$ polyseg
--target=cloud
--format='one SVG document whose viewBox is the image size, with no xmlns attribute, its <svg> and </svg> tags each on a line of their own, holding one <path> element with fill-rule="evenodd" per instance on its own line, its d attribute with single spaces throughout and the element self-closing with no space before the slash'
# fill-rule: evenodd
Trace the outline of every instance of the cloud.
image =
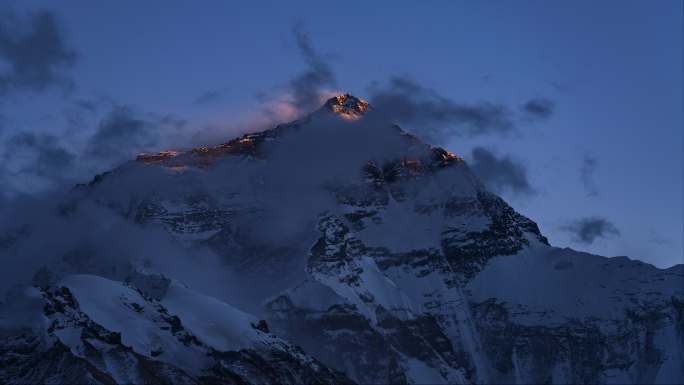
<svg viewBox="0 0 684 385">
<path fill-rule="evenodd" d="M 69 179 L 77 156 L 62 144 L 58 138 L 52 135 L 43 133 L 19 132 L 6 139 L 0 148 L 0 183 L 3 187 L 0 195 L 13 194 L 18 191 L 39 189 L 50 187 Z"/>
<path fill-rule="evenodd" d="M 136 116 L 131 108 L 123 106 L 117 106 L 100 122 L 95 133 L 90 139 L 89 150 L 93 157 L 109 158 L 118 156 L 122 151 L 126 151 L 130 148 L 142 149 L 154 146 L 157 142 L 158 138 L 153 127 L 146 121 Z"/>
<path fill-rule="evenodd" d="M 280 92 L 274 95 L 269 92 L 259 92 L 256 97 L 261 106 L 258 112 L 249 126 L 264 129 L 276 124 L 294 120 L 321 107 L 325 100 L 335 94 L 333 90 L 337 84 L 336 76 L 329 62 L 329 58 L 316 50 L 311 41 L 311 37 L 304 27 L 303 22 L 296 22 L 292 28 L 292 33 L 296 42 L 298 52 L 306 64 L 305 69 L 287 81 L 285 87 L 278 87 Z"/>
<path fill-rule="evenodd" d="M 41 91 L 50 86 L 56 85 L 68 89 L 73 86 L 73 82 L 65 75 L 64 71 L 71 69 L 76 61 L 76 53 L 68 46 L 56 15 L 49 11 L 38 11 L 22 18 L 14 14 L 7 14 L 0 18 L 0 57 L 4 68 L 0 73 L 0 92 L 4 93 L 12 89 L 22 89 L 36 91 Z"/>
<path fill-rule="evenodd" d="M 293 102 L 300 110 L 309 111 L 319 107 L 320 101 L 320 95 L 325 91 L 325 87 L 336 87 L 336 77 L 329 63 L 324 56 L 317 51 L 311 42 L 310 34 L 304 28 L 303 24 L 300 22 L 294 25 L 292 31 L 296 40 L 298 50 L 307 65 L 307 69 L 303 72 L 292 79 L 289 83 L 290 88 L 293 98 Z"/>
<path fill-rule="evenodd" d="M 179 136 L 181 129 L 188 123 L 183 120 L 169 115 L 160 117 L 149 116 L 136 112 L 133 108 L 126 106 L 114 106 L 110 112 L 101 120 L 95 132 L 89 140 L 86 155 L 92 158 L 103 160 L 112 165 L 133 158 L 137 153 L 157 150 L 161 146 L 171 146 L 176 143 L 175 137 Z"/>
<path fill-rule="evenodd" d="M 485 102 L 470 104 L 459 103 L 440 95 L 433 90 L 424 87 L 406 77 L 393 77 L 386 86 L 373 85 L 370 89 L 371 96 L 370 100 L 373 108 L 388 116 L 391 120 L 408 125 L 415 133 L 427 140 L 442 140 L 449 136 L 475 136 L 495 134 L 500 135 L 508 134 L 514 130 L 514 122 L 509 110 L 504 105 Z"/>
<path fill-rule="evenodd" d="M 322 114 L 305 130 L 291 130 L 278 141 L 265 141 L 260 149 L 270 162 L 217 162 L 213 168 L 170 175 L 167 170 L 134 162 L 86 189 L 76 189 L 68 193 L 53 192 L 21 197 L 4 206 L 0 196 L 0 239 L 9 238 L 5 250 L 0 249 L 11 269 L 0 269 L 0 292 L 11 284 L 29 281 L 36 270 L 46 265 L 51 271 L 94 273 L 117 279 L 124 279 L 129 265 L 144 259 L 150 260 L 152 271 L 159 271 L 210 294 L 236 302 L 259 298 L 250 302 L 252 306 L 304 278 L 305 270 L 301 256 L 307 256 L 318 215 L 336 204 L 338 189 L 360 181 L 362 168 L 371 160 L 381 165 L 398 158 L 432 156 L 430 148 L 412 145 L 389 124 L 379 125 L 373 116 L 353 122 L 346 122 L 331 114 Z M 149 196 L 159 200 L 172 199 L 176 202 L 197 202 L 197 198 L 206 197 L 207 208 L 227 210 L 231 213 L 219 214 L 230 223 L 221 223 L 221 235 L 208 243 L 211 249 L 198 244 L 186 245 L 173 239 L 160 228 L 161 224 L 138 219 L 146 213 Z M 100 131 L 119 130 L 128 138 L 148 138 L 139 132 L 158 120 L 127 110 L 117 110 L 102 120 Z M 452 191 L 450 185 L 462 182 L 451 177 L 457 173 L 444 172 L 434 178 L 430 194 L 441 194 L 436 186 Z M 255 275 L 243 270 L 236 278 L 230 275 L 233 267 L 258 260 L 264 261 Z M 101 133 L 93 140 L 104 146 L 127 144 L 115 135 Z M 235 206 L 237 197 L 249 197 L 256 204 L 243 210 Z M 231 287 L 225 287 L 226 276 Z"/>
<path fill-rule="evenodd" d="M 671 238 L 663 236 L 657 233 L 653 230 L 652 229 L 649 233 L 649 235 L 648 242 L 660 245 L 671 245 L 673 242 Z"/>
<path fill-rule="evenodd" d="M 186 128 L 188 122 L 173 115 L 161 115 L 139 112 L 134 107 L 86 101 L 73 104 L 64 111 L 65 127 L 51 126 L 51 133 L 24 130 L 11 132 L 0 138 L 0 194 L 8 197 L 23 193 L 31 194 L 54 189 L 69 189 L 75 184 L 91 179 L 93 175 L 109 170 L 126 161 L 134 159 L 139 152 L 150 152 L 187 146 L 198 132 L 194 127 Z"/>
<path fill-rule="evenodd" d="M 95 112 L 96 111 L 98 107 L 98 103 L 95 101 L 83 99 L 82 99 L 75 102 L 75 105 L 79 108 L 85 111 L 91 112 Z"/>
<path fill-rule="evenodd" d="M 491 189 L 498 193 L 509 191 L 518 194 L 533 194 L 534 190 L 531 186 L 528 179 L 527 171 L 524 165 L 514 160 L 507 156 L 498 156 L 489 150 L 481 147 L 477 147 L 472 150 L 472 162 L 470 162 L 470 169 Z"/>
<path fill-rule="evenodd" d="M 555 108 L 555 103 L 547 98 L 537 98 L 529 100 L 522 107 L 523 112 L 530 118 L 535 119 L 547 119 L 551 117 L 554 112 Z"/>
<path fill-rule="evenodd" d="M 28 164 L 19 171 L 26 172 L 42 176 L 49 175 L 53 175 L 71 166 L 76 156 L 70 152 L 59 144 L 56 137 L 48 134 L 40 134 L 23 132 L 14 136 L 7 142 L 8 150 L 5 154 L 5 163 L 9 162 L 11 157 L 21 157 L 23 152 L 31 152 L 35 155 Z"/>
<path fill-rule="evenodd" d="M 599 165 L 598 159 L 589 155 L 585 155 L 583 159 L 582 164 L 580 168 L 580 179 L 584 187 L 585 193 L 589 196 L 598 196 L 598 190 L 594 179 L 594 175 L 596 170 Z"/>
<path fill-rule="evenodd" d="M 194 284 L 207 284 L 202 289 L 210 289 L 209 285 L 218 286 L 220 275 L 231 274 L 208 249 L 202 247 L 188 248 L 181 247 L 166 233 L 157 226 L 141 226 L 113 209 L 87 198 L 76 201 L 73 193 L 68 195 L 52 192 L 44 195 L 23 196 L 12 200 L 10 204 L 0 206 L 0 254 L 3 258 L 3 267 L 0 271 L 0 295 L 16 284 L 29 284 L 36 271 L 44 267 L 56 275 L 75 273 L 89 273 L 122 280 L 130 273 L 132 267 L 140 262 L 150 263 L 165 273 Z M 228 289 L 238 289 L 230 285 Z"/>
<path fill-rule="evenodd" d="M 193 104 L 198 105 L 206 105 L 213 104 L 219 101 L 223 98 L 226 91 L 225 89 L 217 89 L 213 90 L 209 90 L 203 93 L 193 100 Z"/>
<path fill-rule="evenodd" d="M 561 230 L 571 233 L 575 241 L 580 243 L 591 244 L 599 238 L 607 238 L 611 236 L 618 236 L 620 233 L 616 226 L 611 222 L 604 218 L 595 216 L 583 218 L 573 221 L 561 227 Z"/>
</svg>

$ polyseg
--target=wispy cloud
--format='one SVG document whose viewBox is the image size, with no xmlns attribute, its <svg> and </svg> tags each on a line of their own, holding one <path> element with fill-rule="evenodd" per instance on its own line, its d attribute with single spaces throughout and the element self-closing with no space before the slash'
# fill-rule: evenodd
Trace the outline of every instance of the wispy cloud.
<svg viewBox="0 0 684 385">
<path fill-rule="evenodd" d="M 585 155 L 582 161 L 582 164 L 580 168 L 580 179 L 583 185 L 585 192 L 589 196 L 598 196 L 598 190 L 594 176 L 596 170 L 599 165 L 598 159 L 594 157 L 589 155 Z"/>
<path fill-rule="evenodd" d="M 471 169 L 489 188 L 498 193 L 510 191 L 516 194 L 534 194 L 534 189 L 532 188 L 528 179 L 527 170 L 523 164 L 507 156 L 500 156 L 485 148 L 481 147 L 477 147 L 472 150 L 472 160 L 470 164 Z"/>
<path fill-rule="evenodd" d="M 94 159 L 99 159 L 113 165 L 131 158 L 140 152 L 153 151 L 165 146 L 172 146 L 176 138 L 187 124 L 186 120 L 170 115 L 158 116 L 138 112 L 132 107 L 116 105 L 109 112 L 99 123 L 94 133 L 88 140 L 86 155 Z"/>
<path fill-rule="evenodd" d="M 215 89 L 209 90 L 203 93 L 198 96 L 193 100 L 193 104 L 199 106 L 208 105 L 216 103 L 220 101 L 224 98 L 227 91 L 228 91 L 225 87 L 220 89 Z"/>
<path fill-rule="evenodd" d="M 560 229 L 571 234 L 574 240 L 577 242 L 585 244 L 592 244 L 599 238 L 607 238 L 620 235 L 620 232 L 616 226 L 610 221 L 602 217 L 595 216 L 582 218 L 572 221 L 567 224 L 560 227 Z"/>
<path fill-rule="evenodd" d="M 43 133 L 19 132 L 9 137 L 0 147 L 1 160 L 0 169 L 0 183 L 3 187 L 0 195 L 13 193 L 11 190 L 24 187 L 38 189 L 68 180 L 70 176 L 70 169 L 74 167 L 76 155 L 71 151 L 55 136 Z"/>
<path fill-rule="evenodd" d="M 138 153 L 146 151 L 156 151 L 166 148 L 173 148 L 189 142 L 191 136 L 196 132 L 195 128 L 185 129 L 187 121 L 171 115 L 159 115 L 141 112 L 130 106 L 117 105 L 103 106 L 88 103 L 82 107 L 79 103 L 65 115 L 67 128 L 55 128 L 61 135 L 23 130 L 0 138 L 0 184 L 4 187 L 0 191 L 0 195 L 13 195 L 19 192 L 37 192 L 58 187 L 68 188 L 74 184 L 91 178 L 93 174 L 105 171 L 135 157 Z"/>
<path fill-rule="evenodd" d="M 306 70 L 299 74 L 290 81 L 290 90 L 294 99 L 294 103 L 299 109 L 310 110 L 318 107 L 320 103 L 320 96 L 326 87 L 335 87 L 337 82 L 336 77 L 328 60 L 319 52 L 314 48 L 309 33 L 306 31 L 302 22 L 298 22 L 294 26 L 292 30 L 297 43 L 298 51 L 305 62 L 307 66 Z"/>
<path fill-rule="evenodd" d="M 23 90 L 41 91 L 50 86 L 59 86 L 69 90 L 73 85 L 73 81 L 66 75 L 66 71 L 72 68 L 76 61 L 76 53 L 68 44 L 56 15 L 49 11 L 38 11 L 21 18 L 13 13 L 7 13 L 0 17 L 0 57 L 4 68 L 0 77 L 0 92 L 4 93 L 12 89 Z"/>
<path fill-rule="evenodd" d="M 532 119 L 546 119 L 550 118 L 553 114 L 555 110 L 555 103 L 547 98 L 535 98 L 530 100 L 523 104 L 522 109 L 527 116 Z"/>
<path fill-rule="evenodd" d="M 408 77 L 393 77 L 386 85 L 375 84 L 370 88 L 371 96 L 371 103 L 374 108 L 398 123 L 408 125 L 410 130 L 427 140 L 441 140 L 448 136 L 474 136 L 494 134 L 503 135 L 511 133 L 514 128 L 514 121 L 509 109 L 503 105 L 489 102 L 474 103 L 470 104 L 457 102 L 439 94 L 434 90 L 424 87 Z"/>
<path fill-rule="evenodd" d="M 254 126 L 261 126 L 289 121 L 311 112 L 320 107 L 326 98 L 332 96 L 337 85 L 337 79 L 329 60 L 329 56 L 324 55 L 316 49 L 308 32 L 303 22 L 299 21 L 293 25 L 291 31 L 295 41 L 298 53 L 305 63 L 304 69 L 285 82 L 284 88 L 280 86 L 277 95 L 270 92 L 261 92 L 257 94 L 257 99 L 262 105 L 258 115 L 255 119 Z"/>
</svg>

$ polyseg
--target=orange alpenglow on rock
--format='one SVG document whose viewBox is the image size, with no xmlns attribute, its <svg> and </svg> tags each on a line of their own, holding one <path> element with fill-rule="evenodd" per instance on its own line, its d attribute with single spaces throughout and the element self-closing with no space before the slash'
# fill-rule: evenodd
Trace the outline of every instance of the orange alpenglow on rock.
<svg viewBox="0 0 684 385">
<path fill-rule="evenodd" d="M 162 151 L 156 154 L 150 154 L 142 153 L 137 156 L 136 160 L 145 162 L 146 163 L 154 163 L 159 162 L 165 159 L 170 158 L 176 157 L 179 153 L 176 151 L 167 150 L 169 151 Z"/>
<path fill-rule="evenodd" d="M 335 96 L 326 102 L 326 106 L 332 111 L 338 114 L 342 118 L 346 120 L 358 120 L 369 107 L 369 103 L 348 93 Z"/>
</svg>

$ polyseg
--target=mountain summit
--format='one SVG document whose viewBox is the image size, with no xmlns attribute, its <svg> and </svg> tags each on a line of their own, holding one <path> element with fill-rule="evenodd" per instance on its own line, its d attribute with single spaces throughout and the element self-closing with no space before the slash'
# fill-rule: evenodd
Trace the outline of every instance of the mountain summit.
<svg viewBox="0 0 684 385">
<path fill-rule="evenodd" d="M 339 115 L 316 113 L 262 132 L 249 134 L 216 146 L 143 155 L 77 189 L 63 202 L 56 202 L 64 240 L 53 242 L 47 264 L 36 271 L 32 286 L 15 289 L 0 305 L 0 383 L 42 383 L 327 384 L 634 383 L 684 383 L 684 265 L 663 269 L 623 257 L 607 258 L 550 246 L 535 222 L 486 189 L 460 157 L 423 142 L 380 117 L 370 119 L 368 102 L 344 93 L 328 100 L 322 109 Z M 11 253 L 32 242 L 42 227 L 27 228 L 25 237 L 0 244 L 1 252 Z"/>
<path fill-rule="evenodd" d="M 369 109 L 369 103 L 348 93 L 344 93 L 328 99 L 325 105 L 329 110 L 339 114 L 345 119 L 352 120 L 358 119 L 361 116 Z"/>
</svg>

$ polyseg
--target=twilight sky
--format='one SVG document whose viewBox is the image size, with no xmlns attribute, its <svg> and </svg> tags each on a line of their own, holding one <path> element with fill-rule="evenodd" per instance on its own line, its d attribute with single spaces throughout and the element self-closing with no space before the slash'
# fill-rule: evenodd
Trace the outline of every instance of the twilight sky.
<svg viewBox="0 0 684 385">
<path fill-rule="evenodd" d="M 394 109 L 396 120 L 406 129 L 467 159 L 475 172 L 520 212 L 534 219 L 553 244 L 610 256 L 625 255 L 664 267 L 683 262 L 683 150 L 682 0 L 636 1 L 467 1 L 419 3 L 375 2 L 360 4 L 321 2 L 262 2 L 186 1 L 111 2 L 49 1 L 6 2 L 0 9 L 0 204 L 22 194 L 47 193 L 85 181 L 142 151 L 213 143 L 293 117 L 314 107 L 310 96 L 346 91 L 368 99 L 378 108 Z"/>
</svg>

